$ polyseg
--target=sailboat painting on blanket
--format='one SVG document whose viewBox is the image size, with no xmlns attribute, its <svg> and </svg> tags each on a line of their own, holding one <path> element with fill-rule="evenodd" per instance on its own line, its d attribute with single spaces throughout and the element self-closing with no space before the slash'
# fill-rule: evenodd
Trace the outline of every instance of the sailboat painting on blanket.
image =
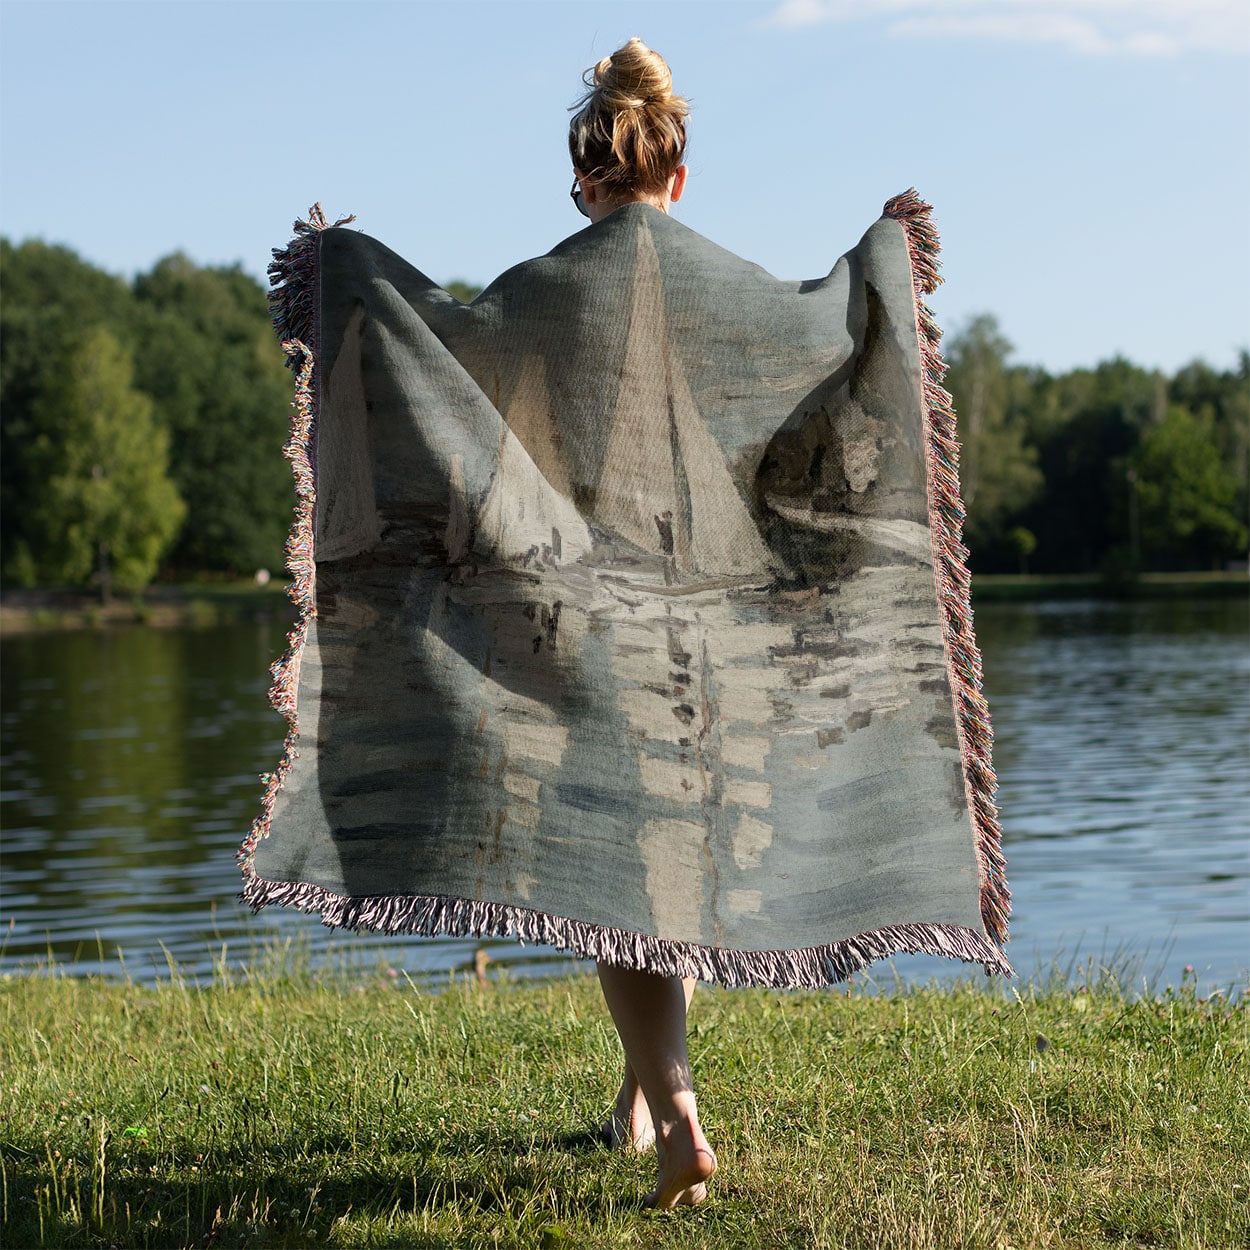
<svg viewBox="0 0 1250 1250">
<path fill-rule="evenodd" d="M 953 415 L 938 381 L 937 333 L 919 296 L 936 281 L 929 210 L 909 192 L 821 280 L 782 283 L 644 204 L 630 205 L 502 277 L 465 306 L 369 236 L 314 220 L 279 259 L 277 315 L 304 380 L 293 456 L 305 486 L 293 550 L 304 615 L 276 681 L 276 700 L 292 719 L 291 738 L 244 853 L 245 898 L 313 908 L 330 924 L 430 933 L 508 934 L 632 966 L 737 984 L 826 985 L 895 950 L 955 956 L 1003 973 L 1007 909 L 985 715 L 962 550 Z"/>
</svg>

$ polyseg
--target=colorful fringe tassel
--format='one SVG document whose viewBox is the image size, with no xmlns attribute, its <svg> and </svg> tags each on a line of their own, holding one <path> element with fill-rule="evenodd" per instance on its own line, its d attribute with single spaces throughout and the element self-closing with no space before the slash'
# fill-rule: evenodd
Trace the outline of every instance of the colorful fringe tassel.
<svg viewBox="0 0 1250 1250">
<path fill-rule="evenodd" d="M 939 271 L 940 238 L 931 220 L 932 206 L 922 201 L 913 187 L 885 203 L 883 214 L 899 222 L 906 233 L 913 277 L 917 330 L 921 350 L 926 418 L 928 496 L 937 591 L 943 614 L 945 651 L 953 693 L 968 803 L 972 815 L 980 875 L 981 914 L 987 930 L 999 943 L 1007 941 L 1010 904 L 995 796 L 997 781 L 992 765 L 992 729 L 987 705 L 983 696 L 981 657 L 974 638 L 967 550 L 961 540 L 965 511 L 960 494 L 957 425 L 951 395 L 940 385 L 947 369 L 940 353 L 941 331 L 921 296 L 931 294 L 942 281 Z"/>
</svg>

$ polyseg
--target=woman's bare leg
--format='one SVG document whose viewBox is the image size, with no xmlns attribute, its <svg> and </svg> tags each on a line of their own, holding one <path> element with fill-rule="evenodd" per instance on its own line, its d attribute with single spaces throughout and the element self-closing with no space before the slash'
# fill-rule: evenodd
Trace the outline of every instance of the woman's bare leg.
<svg viewBox="0 0 1250 1250">
<path fill-rule="evenodd" d="M 654 1145 L 655 1135 L 651 1114 L 631 1064 L 626 1060 L 623 1080 L 612 1110 L 601 1131 L 602 1140 L 611 1148 L 632 1150 L 642 1153 Z"/>
<path fill-rule="evenodd" d="M 624 1077 L 611 1114 L 602 1131 L 602 1137 L 610 1147 L 628 1149 L 643 1152 L 655 1144 L 655 1132 L 650 1110 L 631 1063 L 626 1057 Z M 683 978 L 683 989 L 687 1013 L 697 983 L 696 978 Z"/>
<path fill-rule="evenodd" d="M 600 962 L 598 970 L 603 992 L 630 1065 L 651 1113 L 659 1166 L 657 1188 L 648 1195 L 645 1204 L 661 1208 L 698 1204 L 707 1196 L 705 1183 L 716 1170 L 716 1159 L 700 1127 L 690 1071 L 686 1040 L 687 989 L 682 979 L 623 969 Z"/>
</svg>

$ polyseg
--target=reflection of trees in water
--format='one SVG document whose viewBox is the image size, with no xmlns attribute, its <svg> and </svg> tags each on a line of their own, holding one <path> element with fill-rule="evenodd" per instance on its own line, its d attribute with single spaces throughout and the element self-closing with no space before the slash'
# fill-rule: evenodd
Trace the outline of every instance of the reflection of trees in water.
<svg viewBox="0 0 1250 1250">
<path fill-rule="evenodd" d="M 1171 934 L 1176 966 L 1244 962 L 1246 859 L 1241 813 L 1245 811 L 1245 733 L 1245 600 L 1187 599 L 1156 602 L 985 603 L 976 613 L 997 737 L 996 754 L 1018 912 L 1013 956 L 1023 976 L 1036 956 L 1045 967 L 1061 941 L 1097 952 L 1101 944 L 1139 955 L 1146 939 Z M 277 624 L 206 630 L 58 633 L 5 639 L 1 697 L 6 792 L 26 792 L 4 804 L 3 916 L 18 920 L 4 957 L 34 959 L 47 950 L 41 929 L 57 920 L 54 952 L 68 959 L 79 945 L 92 958 L 97 929 L 108 952 L 119 935 L 137 980 L 164 966 L 158 942 L 165 941 L 199 969 L 208 969 L 213 924 L 240 952 L 254 932 L 306 933 L 319 953 L 327 942 L 315 920 L 270 909 L 255 924 L 233 910 L 237 879 L 231 855 L 255 811 L 260 787 L 255 775 L 275 758 L 284 726 L 264 703 L 265 667 L 282 647 Z M 388 948 L 409 970 L 429 959 L 447 968 L 471 962 L 473 942 L 425 943 L 417 950 Z M 367 963 L 384 943 L 361 935 L 342 935 L 336 947 Z M 515 969 L 536 958 L 533 951 L 502 942 L 495 954 Z M 1081 838 L 1100 849 L 1074 873 L 1072 856 Z M 1166 798 L 1166 823 L 1149 814 L 1151 789 Z M 918 979 L 934 975 L 934 961 L 916 961 Z M 1098 819 L 1114 825 L 1099 842 Z"/>
<path fill-rule="evenodd" d="M 168 899 L 142 895 L 135 874 L 201 861 L 205 845 L 219 846 L 244 831 L 260 788 L 255 776 L 282 735 L 281 721 L 264 706 L 265 671 L 281 640 L 277 628 L 262 625 L 214 631 L 128 629 L 111 632 L 38 635 L 7 640 L 4 673 L 4 729 L 8 791 L 24 789 L 28 796 L 10 803 L 5 829 L 40 831 L 6 838 L 7 866 L 20 869 L 24 849 L 31 853 L 59 909 L 72 908 L 85 893 L 124 895 L 133 889 L 144 907 L 165 905 Z M 100 868 L 99 876 L 83 876 L 86 865 Z"/>
</svg>

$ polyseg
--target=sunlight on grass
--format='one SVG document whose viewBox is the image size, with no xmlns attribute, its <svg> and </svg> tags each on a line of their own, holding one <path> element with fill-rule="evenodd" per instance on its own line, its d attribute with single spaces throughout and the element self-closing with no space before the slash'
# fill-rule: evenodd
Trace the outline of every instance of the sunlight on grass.
<svg viewBox="0 0 1250 1250">
<path fill-rule="evenodd" d="M 1244 1244 L 1250 1204 L 1246 997 L 1199 997 L 1192 982 L 1132 998 L 1116 976 L 1095 974 L 1005 994 L 997 984 L 793 993 L 699 990 L 691 1014 L 691 1048 L 707 1127 L 722 1163 L 705 1207 L 661 1216 L 638 1208 L 655 1163 L 608 1152 L 593 1137 L 620 1079 L 618 1047 L 595 982 L 587 977 L 521 986 L 450 981 L 437 993 L 378 968 L 313 971 L 279 949 L 241 969 L 222 964 L 211 984 L 189 985 L 175 974 L 157 988 L 45 975 L 0 981 L 4 1082 L 2 1170 L 6 1246 L 714 1246 L 945 1247 L 1230 1246 Z"/>
</svg>

